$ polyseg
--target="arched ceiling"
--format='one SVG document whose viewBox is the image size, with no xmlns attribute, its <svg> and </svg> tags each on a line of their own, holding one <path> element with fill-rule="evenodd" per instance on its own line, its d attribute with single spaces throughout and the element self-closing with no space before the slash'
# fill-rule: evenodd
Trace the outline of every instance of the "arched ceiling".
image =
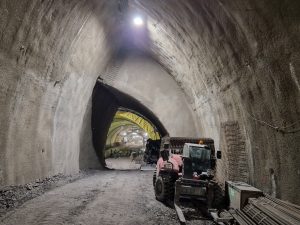
<svg viewBox="0 0 300 225">
<path fill-rule="evenodd" d="M 120 133 L 134 128 L 140 129 L 147 133 L 147 137 L 153 139 L 151 140 L 156 140 L 160 139 L 160 135 L 154 125 L 145 118 L 140 115 L 139 116 L 137 112 L 131 112 L 125 109 L 122 110 L 124 111 L 117 111 L 115 115 L 108 131 L 106 142 L 106 145 L 111 145 L 111 144 L 116 142 L 116 140 L 120 135 Z"/>
<path fill-rule="evenodd" d="M 119 121 L 119 123 L 123 121 L 127 121 L 133 124 L 138 126 L 144 130 L 152 140 L 155 140 L 160 139 L 160 135 L 154 125 L 145 118 L 142 117 L 142 115 L 138 115 L 137 113 L 128 111 L 118 111 L 115 116 L 114 119 L 118 124 Z"/>
<path fill-rule="evenodd" d="M 201 0 L 173 1 L 148 1 L 137 0 L 129 2 L 129 13 L 138 12 L 145 16 L 147 26 L 144 32 L 144 37 L 134 30 L 131 32 L 135 46 L 148 52 L 169 71 L 188 97 L 194 111 L 197 116 L 201 135 L 215 138 L 218 148 L 223 149 L 231 149 L 228 142 L 230 134 L 229 129 L 236 129 L 231 133 L 239 133 L 240 143 L 239 151 L 245 150 L 247 157 L 248 177 L 253 184 L 270 192 L 272 188 L 270 184 L 270 171 L 275 170 L 280 187 L 276 194 L 288 198 L 291 188 L 298 193 L 299 178 L 296 182 L 295 177 L 299 177 L 299 154 L 294 150 L 299 148 L 300 88 L 299 84 L 300 80 L 300 34 L 299 30 L 300 18 L 300 2 L 291 0 L 281 1 L 258 0 L 252 1 L 225 1 L 219 0 L 205 1 Z M 292 176 L 286 176 L 284 171 L 291 171 Z"/>
<path fill-rule="evenodd" d="M 135 124 L 131 122 L 122 120 L 123 121 L 115 120 L 115 118 L 112 122 L 110 127 L 108 133 L 106 141 L 106 146 L 109 145 L 113 145 L 111 144 L 115 143 L 116 139 L 121 132 L 129 128 L 131 128 L 135 126 Z"/>
<path fill-rule="evenodd" d="M 295 202 L 300 202 L 299 132 L 300 104 L 300 2 L 295 0 L 247 0 L 243 1 L 203 0 L 152 0 L 107 1 L 101 0 L 66 1 L 2 0 L 0 4 L 0 88 L 0 125 L 0 184 L 20 184 L 58 173 L 73 173 L 79 170 L 79 155 L 92 148 L 90 119 L 92 90 L 96 80 L 103 72 L 119 51 L 139 51 L 153 57 L 172 77 L 187 97 L 201 135 L 214 138 L 219 148 L 231 155 L 240 155 L 239 161 L 247 162 L 245 175 L 252 184 L 270 193 L 274 190 L 272 177 L 276 177 L 276 196 Z M 146 20 L 144 28 L 137 30 L 130 25 L 131 13 L 141 13 Z M 108 113 L 115 111 L 103 106 L 103 120 L 109 120 Z M 83 146 L 80 140 L 83 136 L 88 141 Z M 102 99 L 106 104 L 109 100 Z"/>
</svg>

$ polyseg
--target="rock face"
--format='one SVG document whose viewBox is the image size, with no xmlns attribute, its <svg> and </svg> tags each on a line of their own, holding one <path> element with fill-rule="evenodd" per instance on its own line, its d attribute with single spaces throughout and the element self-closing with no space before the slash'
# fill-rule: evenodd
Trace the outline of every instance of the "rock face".
<svg viewBox="0 0 300 225">
<path fill-rule="evenodd" d="M 86 109 L 97 77 L 104 68 L 110 57 L 112 49 L 107 42 L 110 33 L 108 28 L 115 18 L 108 19 L 108 12 L 113 14 L 116 7 L 114 3 L 100 2 L 96 4 L 91 1 L 32 1 L 26 0 L 21 2 L 17 1 L 1 1 L 1 13 L 0 29 L 1 33 L 0 56 L 1 60 L 0 69 L 0 105 L 1 109 L 0 120 L 1 127 L 0 136 L 0 184 L 23 184 L 36 179 L 60 173 L 67 174 L 77 172 L 79 167 L 80 136 Z"/>
<path fill-rule="evenodd" d="M 249 174 L 250 182 L 263 190 L 271 192 L 271 175 L 273 170 L 277 187 L 277 196 L 300 203 L 300 175 L 299 171 L 300 165 L 300 131 L 300 91 L 299 87 L 300 77 L 300 34 L 299 30 L 300 14 L 300 3 L 296 1 L 269 1 L 265 0 L 227 1 L 214 0 L 210 1 L 178 1 L 145 1 L 139 0 L 134 3 L 135 9 L 145 13 L 148 21 L 149 39 L 144 43 L 137 43 L 142 47 L 149 50 L 154 56 L 174 77 L 188 96 L 198 118 L 198 122 L 201 126 L 200 133 L 213 138 L 220 144 L 221 125 L 228 121 L 238 123 L 245 145 L 249 167 Z M 221 150 L 228 145 L 225 143 L 219 146 Z"/>
<path fill-rule="evenodd" d="M 152 111 L 156 115 L 157 115 L 167 130 L 170 136 L 183 136 L 194 137 L 200 134 L 199 133 L 196 119 L 191 107 L 187 100 L 186 96 L 178 85 L 166 71 L 156 62 L 143 54 L 132 53 L 125 56 L 121 62 L 117 71 L 114 71 L 114 79 L 108 82 L 108 84 L 127 94 L 134 97 Z M 104 81 L 107 81 L 106 76 L 104 76 Z"/>
<path fill-rule="evenodd" d="M 232 152 L 235 144 L 225 132 L 221 125 L 230 123 L 239 128 L 237 145 L 242 145 L 243 152 L 241 157 L 247 160 L 248 169 L 245 173 L 251 183 L 267 192 L 274 193 L 274 183 L 277 196 L 300 204 L 300 134 L 299 130 L 300 124 L 300 2 L 295 0 L 278 1 L 263 0 L 227 1 L 217 0 L 205 1 L 201 0 L 129 1 L 106 1 L 102 0 L 64 1 L 0 0 L 0 9 L 0 181 L 0 185 L 21 184 L 60 173 L 68 174 L 77 172 L 80 164 L 88 167 L 89 163 L 95 167 L 97 163 L 90 157 L 83 157 L 86 161 L 81 164 L 79 155 L 90 154 L 93 150 L 90 125 L 91 94 L 97 78 L 106 70 L 109 63 L 115 59 L 116 53 L 122 47 L 129 51 L 133 48 L 150 55 L 173 77 L 182 93 L 192 108 L 191 115 L 199 126 L 194 128 L 196 136 L 207 136 L 216 139 L 217 148 L 226 148 L 225 152 Z M 130 15 L 136 13 L 143 15 L 145 19 L 145 26 L 139 31 L 128 25 Z M 175 129 L 169 119 L 155 112 L 169 130 Z M 111 85 L 120 88 L 120 81 L 115 82 Z M 133 89 L 123 89 L 133 95 Z"/>
</svg>

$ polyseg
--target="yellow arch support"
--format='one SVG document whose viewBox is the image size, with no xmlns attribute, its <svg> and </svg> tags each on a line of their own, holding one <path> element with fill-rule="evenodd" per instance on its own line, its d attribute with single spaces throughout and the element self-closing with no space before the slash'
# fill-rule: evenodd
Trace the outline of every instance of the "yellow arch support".
<svg viewBox="0 0 300 225">
<path fill-rule="evenodd" d="M 150 123 L 142 117 L 136 114 L 129 112 L 118 111 L 115 116 L 114 119 L 126 120 L 135 124 L 141 128 L 146 132 L 148 133 L 148 137 L 154 140 L 156 140 L 160 139 L 160 135 L 159 134 L 155 129 L 151 123 Z"/>
</svg>

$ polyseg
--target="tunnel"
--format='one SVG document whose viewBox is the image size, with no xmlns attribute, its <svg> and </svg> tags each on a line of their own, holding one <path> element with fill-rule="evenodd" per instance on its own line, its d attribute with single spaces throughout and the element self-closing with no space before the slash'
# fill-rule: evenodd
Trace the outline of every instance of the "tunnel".
<svg viewBox="0 0 300 225">
<path fill-rule="evenodd" d="M 300 2 L 295 0 L 246 0 L 242 1 L 204 0 L 83 0 L 79 1 L 71 0 L 0 0 L 0 157 L 0 187 L 23 185 L 60 174 L 71 175 L 86 169 L 105 170 L 104 149 L 109 129 L 115 114 L 120 108 L 135 112 L 151 121 L 161 136 L 202 137 L 214 139 L 216 149 L 222 151 L 222 159 L 217 162 L 216 178 L 221 182 L 228 180 L 241 180 L 285 201 L 300 205 L 300 27 Z"/>
<path fill-rule="evenodd" d="M 81 152 L 82 156 L 80 162 L 86 164 L 79 167 L 86 168 L 95 168 L 91 165 L 98 165 L 106 166 L 104 154 L 105 146 L 110 133 L 109 131 L 112 127 L 117 112 L 121 111 L 125 112 L 129 112 L 134 115 L 144 118 L 143 124 L 147 121 L 155 133 L 153 139 L 160 139 L 160 137 L 168 135 L 168 133 L 166 129 L 153 112 L 152 112 L 140 102 L 134 98 L 121 92 L 116 89 L 104 84 L 99 79 L 94 88 L 93 94 L 92 107 L 91 109 L 92 111 L 91 124 L 92 131 L 93 145 L 96 151 L 93 150 L 89 152 Z M 127 125 L 141 127 L 143 126 L 138 126 L 137 122 L 134 122 Z M 122 123 L 120 125 L 116 124 L 116 129 L 127 124 Z M 119 117 L 120 121 L 129 120 L 123 117 Z M 95 164 L 91 164 L 91 160 L 93 160 Z M 96 152 L 97 157 L 93 154 Z M 150 131 L 147 132 L 150 134 Z"/>
</svg>

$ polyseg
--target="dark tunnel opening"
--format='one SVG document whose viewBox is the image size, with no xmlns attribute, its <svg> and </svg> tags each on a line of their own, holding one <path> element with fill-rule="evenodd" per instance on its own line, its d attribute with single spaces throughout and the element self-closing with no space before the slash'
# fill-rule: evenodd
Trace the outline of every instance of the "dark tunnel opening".
<svg viewBox="0 0 300 225">
<path fill-rule="evenodd" d="M 91 122 L 93 143 L 96 154 L 102 166 L 106 167 L 107 165 L 105 159 L 105 151 L 106 147 L 113 147 L 111 146 L 106 146 L 108 134 L 115 117 L 118 112 L 129 113 L 138 117 L 142 118 L 154 127 L 157 133 L 161 137 L 168 135 L 168 132 L 164 126 L 156 116 L 153 112 L 152 112 L 140 102 L 133 97 L 123 93 L 114 88 L 107 85 L 99 81 L 98 80 L 93 90 L 92 101 L 92 118 Z M 137 124 L 131 123 L 131 129 L 137 129 L 141 130 Z"/>
</svg>

